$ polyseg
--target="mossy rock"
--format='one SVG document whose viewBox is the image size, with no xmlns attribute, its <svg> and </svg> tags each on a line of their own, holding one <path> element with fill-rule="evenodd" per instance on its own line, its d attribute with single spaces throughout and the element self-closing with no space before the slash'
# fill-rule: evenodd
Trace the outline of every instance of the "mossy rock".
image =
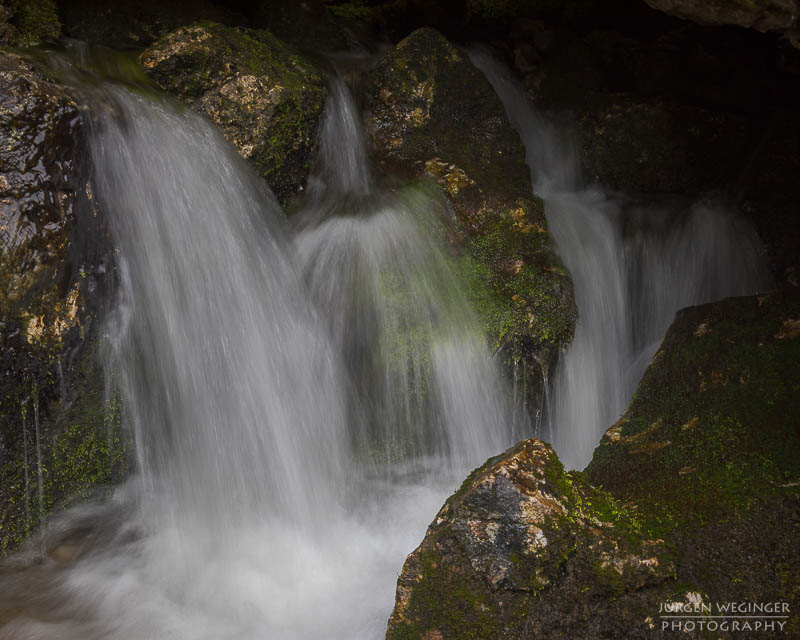
<svg viewBox="0 0 800 640">
<path fill-rule="evenodd" d="M 653 533 L 671 541 L 679 556 L 679 579 L 696 585 L 713 600 L 786 601 L 794 611 L 800 606 L 800 566 L 796 561 L 796 541 L 800 532 L 800 432 L 796 418 L 800 413 L 800 297 L 776 293 L 744 298 L 735 298 L 680 311 L 642 380 L 626 414 L 606 432 L 586 472 L 590 480 L 627 504 L 635 504 L 639 515 Z M 794 634 L 798 633 L 798 622 L 789 620 Z"/>
<path fill-rule="evenodd" d="M 200 23 L 174 31 L 156 42 L 141 55 L 141 61 L 149 75 L 159 87 L 183 100 L 215 122 L 227 138 L 266 180 L 280 201 L 285 202 L 303 187 L 316 147 L 316 134 L 325 103 L 326 92 L 320 73 L 305 59 L 267 31 L 237 29 L 214 23 Z"/>
<path fill-rule="evenodd" d="M 120 436 L 109 430 L 104 411 L 104 376 L 94 360 L 95 335 L 114 282 L 113 251 L 102 213 L 97 209 L 91 184 L 85 133 L 79 108 L 67 89 L 50 79 L 33 61 L 12 53 L 0 54 L 0 133 L 5 144 L 0 149 L 0 217 L 4 231 L 0 239 L 0 407 L 0 555 L 12 549 L 32 533 L 53 510 L 74 495 L 86 494 L 95 482 L 105 483 L 111 475 L 103 471 L 114 465 L 102 457 L 103 444 Z"/>
<path fill-rule="evenodd" d="M 449 238 L 460 259 L 461 272 L 467 284 L 465 288 L 485 326 L 491 350 L 501 352 L 508 371 L 521 367 L 530 375 L 529 399 L 540 398 L 544 371 L 551 367 L 560 349 L 572 339 L 576 315 L 571 279 L 555 253 L 544 214 L 543 202 L 533 194 L 522 142 L 508 121 L 503 107 L 487 79 L 473 66 L 464 52 L 431 28 L 421 28 L 409 35 L 381 58 L 365 79 L 368 113 L 368 132 L 379 160 L 387 170 L 411 177 L 424 177 L 438 184 L 456 215 L 445 217 Z"/>
<path fill-rule="evenodd" d="M 0 44 L 22 47 L 36 45 L 48 40 L 53 40 L 61 36 L 61 25 L 55 0 L 3 0 L 0 4 Z"/>
<path fill-rule="evenodd" d="M 389 640 L 435 638 L 447 639 L 616 638 L 637 629 L 640 636 L 650 628 L 646 617 L 658 611 L 658 603 L 674 589 L 674 567 L 669 550 L 662 540 L 647 538 L 635 514 L 587 483 L 579 473 L 566 473 L 549 445 L 528 439 L 477 468 L 439 511 L 420 546 L 408 557 L 398 581 L 396 604 L 386 633 Z"/>
</svg>

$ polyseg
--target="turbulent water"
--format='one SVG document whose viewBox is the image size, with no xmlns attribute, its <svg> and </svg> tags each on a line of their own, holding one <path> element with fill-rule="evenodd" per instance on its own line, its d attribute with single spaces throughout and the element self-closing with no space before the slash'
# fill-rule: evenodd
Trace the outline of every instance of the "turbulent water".
<svg viewBox="0 0 800 640">
<path fill-rule="evenodd" d="M 373 188 L 361 135 L 361 121 L 344 82 L 332 83 L 316 172 L 310 182 L 306 208 L 288 224 L 272 195 L 207 120 L 164 99 L 119 88 L 107 88 L 91 142 L 98 199 L 109 216 L 119 254 L 122 300 L 106 331 L 113 346 L 106 368 L 118 372 L 126 410 L 125 423 L 133 431 L 138 472 L 110 503 L 71 510 L 54 525 L 52 536 L 81 530 L 88 551 L 71 569 L 42 568 L 43 586 L 29 576 L 19 615 L 2 632 L 12 638 L 342 638 L 382 638 L 393 602 L 396 574 L 446 496 L 470 469 L 514 441 L 498 377 L 478 325 L 450 271 L 435 222 L 441 202 L 419 187 L 379 192 Z M 2 597 L 19 587 L 13 580 L 0 585 Z"/>
<path fill-rule="evenodd" d="M 771 281 L 757 236 L 745 221 L 713 200 L 685 204 L 643 205 L 620 195 L 610 195 L 597 186 L 587 187 L 581 183 L 578 156 L 547 119 L 539 114 L 507 70 L 485 50 L 475 50 L 470 57 L 492 83 L 524 143 L 536 193 L 544 199 L 547 219 L 560 255 L 572 275 L 579 317 L 574 340 L 563 355 L 554 381 L 549 430 L 558 454 L 567 467 L 582 468 L 587 464 L 605 429 L 620 417 L 677 309 L 736 295 L 751 294 L 770 287 Z"/>
</svg>

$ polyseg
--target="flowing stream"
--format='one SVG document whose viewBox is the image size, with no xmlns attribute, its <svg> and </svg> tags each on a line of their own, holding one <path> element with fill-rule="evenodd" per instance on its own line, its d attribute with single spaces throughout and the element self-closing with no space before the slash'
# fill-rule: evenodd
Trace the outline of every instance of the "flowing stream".
<svg viewBox="0 0 800 640">
<path fill-rule="evenodd" d="M 444 202 L 420 184 L 379 190 L 369 171 L 360 116 L 343 81 L 333 78 L 321 139 L 321 148 L 303 209 L 288 222 L 271 193 L 208 121 L 165 98 L 108 84 L 90 139 L 98 201 L 109 216 L 119 256 L 121 300 L 108 325 L 108 369 L 116 374 L 135 448 L 136 474 L 108 500 L 75 507 L 52 521 L 48 536 L 80 532 L 84 551 L 76 563 L 64 567 L 50 561 L 20 574 L 0 574 L 0 598 L 15 602 L 0 637 L 18 639 L 374 639 L 383 637 L 393 603 L 396 575 L 446 497 L 472 468 L 531 432 L 515 416 L 478 324 L 453 274 L 438 221 Z M 623 204 L 598 190 L 583 188 L 569 150 L 492 57 L 477 52 L 472 58 L 493 83 L 526 145 L 537 191 L 546 199 L 548 219 L 575 285 L 581 320 L 555 380 L 551 428 L 557 449 L 568 466 L 585 465 L 603 430 L 618 417 L 677 307 L 754 290 L 767 282 L 752 232 L 721 209 L 700 202 L 681 211 Z"/>
<path fill-rule="evenodd" d="M 583 468 L 589 461 L 605 429 L 619 419 L 678 309 L 737 295 L 747 295 L 770 288 L 772 281 L 756 234 L 746 221 L 713 200 L 686 203 L 642 204 L 621 195 L 608 194 L 598 186 L 586 186 L 581 182 L 579 156 L 548 119 L 540 115 L 508 70 L 484 48 L 471 52 L 472 63 L 483 71 L 503 103 L 510 120 L 525 145 L 535 191 L 545 202 L 545 213 L 561 257 L 572 275 L 579 315 L 575 338 L 562 357 L 554 381 L 549 430 L 559 457 L 568 468 Z"/>
</svg>

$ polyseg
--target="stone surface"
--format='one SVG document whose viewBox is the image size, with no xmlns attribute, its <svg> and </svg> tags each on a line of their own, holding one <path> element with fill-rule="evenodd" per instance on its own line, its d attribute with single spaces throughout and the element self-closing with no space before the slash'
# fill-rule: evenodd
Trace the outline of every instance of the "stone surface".
<svg viewBox="0 0 800 640">
<path fill-rule="evenodd" d="M 752 28 L 762 31 L 788 31 L 796 29 L 800 7 L 796 0 L 645 0 L 647 4 L 666 13 L 703 24 L 734 25 Z"/>
<path fill-rule="evenodd" d="M 679 559 L 678 579 L 712 600 L 785 601 L 793 612 L 800 608 L 797 587 L 800 582 L 800 567 L 796 560 L 796 541 L 800 532 L 800 371 L 800 333 L 795 328 L 800 317 L 800 299 L 796 295 L 776 293 L 744 298 L 735 298 L 680 311 L 648 369 L 625 415 L 607 431 L 586 472 L 590 480 L 627 504 L 634 504 L 647 527 L 674 545 Z M 798 635 L 800 621 L 793 615 L 785 632 Z"/>
<path fill-rule="evenodd" d="M 159 87 L 183 100 L 216 123 L 227 138 L 262 175 L 280 200 L 285 202 L 303 187 L 316 147 L 316 133 L 324 107 L 326 92 L 320 75 L 308 61 L 268 32 L 233 28 L 213 23 L 202 23 L 178 29 L 156 42 L 141 55 L 141 61 L 149 75 Z"/>
<path fill-rule="evenodd" d="M 396 604 L 389 624 L 387 639 L 439 638 L 443 639 L 612 638 L 648 630 L 647 612 L 657 613 L 659 600 L 672 588 L 673 563 L 663 540 L 645 538 L 638 526 L 635 514 L 586 484 L 579 474 L 566 474 L 550 446 L 535 440 L 526 440 L 474 471 L 439 511 L 420 546 L 408 557 L 398 581 Z"/>
<path fill-rule="evenodd" d="M 79 106 L 64 87 L 48 79 L 31 61 L 9 52 L 0 55 L 0 202 L 0 447 L 0 555 L 24 540 L 53 509 L 79 494 L 86 495 L 95 485 L 110 481 L 121 458 L 121 448 L 103 458 L 102 452 L 119 440 L 118 413 L 106 406 L 105 378 L 96 361 L 97 331 L 114 278 L 112 246 L 92 194 L 84 130 Z"/>
<path fill-rule="evenodd" d="M 61 34 L 61 27 L 56 4 L 54 0 L 3 0 L 0 4 L 0 44 L 22 47 L 40 44 L 45 41 L 58 38 Z"/>
<path fill-rule="evenodd" d="M 380 163 L 390 171 L 434 181 L 440 186 L 455 214 L 445 220 L 453 246 L 460 253 L 467 290 L 485 326 L 492 350 L 501 351 L 507 364 L 520 363 L 530 379 L 530 398 L 539 398 L 542 370 L 551 366 L 559 349 L 571 340 L 576 316 L 571 281 L 554 250 L 540 198 L 534 197 L 523 147 L 491 85 L 471 63 L 465 53 L 431 28 L 417 30 L 384 55 L 365 79 L 368 114 L 368 132 Z"/>
</svg>

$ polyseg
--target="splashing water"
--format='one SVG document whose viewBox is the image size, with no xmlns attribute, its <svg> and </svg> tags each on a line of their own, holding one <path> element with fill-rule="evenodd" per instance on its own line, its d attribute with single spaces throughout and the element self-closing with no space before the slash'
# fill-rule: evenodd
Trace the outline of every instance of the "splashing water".
<svg viewBox="0 0 800 640">
<path fill-rule="evenodd" d="M 689 205 L 643 206 L 610 196 L 598 187 L 582 187 L 577 153 L 559 135 L 554 125 L 537 113 L 527 96 L 505 67 L 484 50 L 474 50 L 470 58 L 496 89 L 511 121 L 523 140 L 533 177 L 534 191 L 544 199 L 546 216 L 560 253 L 573 278 L 579 317 L 574 339 L 562 358 L 554 381 L 553 406 L 550 417 L 554 446 L 566 467 L 581 468 L 587 464 L 604 430 L 616 420 L 624 410 L 677 309 L 730 296 L 751 294 L 770 287 L 771 280 L 754 231 L 741 219 L 714 202 L 697 202 Z"/>
<path fill-rule="evenodd" d="M 0 597 L 13 592 L 24 610 L 1 631 L 12 638 L 320 638 L 382 638 L 392 605 L 397 572 L 443 500 L 470 469 L 513 442 L 501 386 L 479 328 L 440 249 L 435 221 L 440 203 L 422 189 L 408 187 L 396 193 L 375 191 L 368 171 L 359 118 L 345 85 L 333 83 L 321 140 L 321 152 L 305 210 L 298 215 L 296 231 L 288 227 L 272 195 L 206 120 L 168 101 L 119 88 L 106 89 L 115 108 L 102 111 L 91 141 L 99 199 L 109 216 L 120 255 L 121 302 L 107 329 L 113 343 L 107 367 L 119 372 L 128 426 L 133 430 L 138 472 L 107 504 L 88 504 L 65 513 L 51 528 L 62 531 L 86 531 L 82 558 L 68 570 L 46 565 L 20 592 L 20 583 L 0 575 Z"/>
</svg>

